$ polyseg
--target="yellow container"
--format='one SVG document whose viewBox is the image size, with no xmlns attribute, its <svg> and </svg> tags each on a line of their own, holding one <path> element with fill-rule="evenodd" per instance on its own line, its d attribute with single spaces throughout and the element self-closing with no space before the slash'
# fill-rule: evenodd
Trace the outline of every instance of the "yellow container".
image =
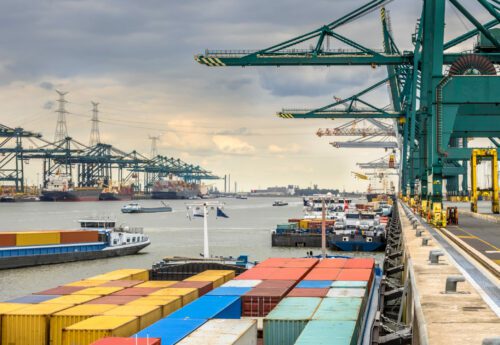
<svg viewBox="0 0 500 345">
<path fill-rule="evenodd" d="M 88 278 L 88 280 L 136 280 L 149 281 L 149 271 L 145 269 L 119 269 L 121 270 L 116 270 Z"/>
<path fill-rule="evenodd" d="M 159 320 L 162 316 L 162 307 L 155 305 L 124 305 L 112 309 L 102 314 L 108 316 L 134 316 L 138 318 L 139 322 L 139 329 L 141 330 L 145 328 Z"/>
<path fill-rule="evenodd" d="M 63 331 L 63 345 L 88 345 L 104 337 L 129 337 L 139 331 L 139 327 L 138 318 L 131 316 L 95 316 L 67 327 Z"/>
<path fill-rule="evenodd" d="M 41 245 L 60 244 L 60 232 L 52 231 L 44 231 L 42 232 L 22 232 L 16 233 L 16 246 L 24 246 Z"/>
<path fill-rule="evenodd" d="M 1 319 L 2 321 L 2 315 L 8 312 L 11 312 L 16 310 L 21 309 L 27 306 L 30 306 L 30 304 L 10 303 L 0 303 L 0 344 L 1 342 L 2 324 Z"/>
<path fill-rule="evenodd" d="M 146 296 L 148 297 L 143 297 L 135 300 L 126 304 L 126 306 L 158 306 L 162 308 L 162 317 L 165 317 L 182 307 L 182 298 L 178 296 Z"/>
<path fill-rule="evenodd" d="M 58 304 L 73 305 L 77 305 L 85 303 L 98 298 L 101 296 L 97 295 L 78 295 L 74 294 L 76 295 L 66 295 L 42 302 L 39 304 Z"/>
<path fill-rule="evenodd" d="M 225 280 L 223 276 L 200 275 L 196 275 L 191 277 L 184 280 L 185 281 L 197 281 L 208 282 L 212 282 L 213 286 L 213 288 L 217 288 L 225 283 Z"/>
<path fill-rule="evenodd" d="M 194 288 L 166 288 L 154 292 L 149 295 L 150 296 L 177 296 L 182 298 L 182 304 L 183 306 L 191 302 L 197 298 L 198 298 L 198 289 Z"/>
<path fill-rule="evenodd" d="M 73 282 L 71 283 L 65 284 L 65 286 L 69 286 L 86 287 L 95 287 L 103 284 L 109 281 L 107 280 L 93 280 L 85 279 L 87 280 L 82 280 Z"/>
<path fill-rule="evenodd" d="M 5 313 L 2 317 L 2 337 L 1 344 L 10 345 L 48 345 L 49 333 L 50 315 L 71 307 L 73 305 L 47 304 L 36 304 Z"/>
<path fill-rule="evenodd" d="M 93 295 L 104 296 L 109 295 L 115 292 L 117 292 L 124 289 L 123 287 L 90 287 L 76 292 L 72 294 L 77 295 Z"/>
<path fill-rule="evenodd" d="M 302 229 L 308 229 L 309 220 L 307 220 L 303 219 L 299 221 L 299 227 Z"/>
<path fill-rule="evenodd" d="M 233 270 L 207 270 L 198 274 L 200 276 L 208 275 L 215 276 L 223 276 L 224 278 L 224 282 L 226 282 L 235 278 L 235 271 Z"/>
<path fill-rule="evenodd" d="M 116 307 L 116 305 L 102 304 L 96 304 L 94 305 L 82 305 L 73 307 L 54 314 L 50 318 L 50 345 L 62 345 L 63 343 L 62 335 L 64 328 L 68 327 L 74 324 L 78 323 L 94 316 L 102 315 L 105 312 Z"/>
<path fill-rule="evenodd" d="M 135 286 L 135 287 L 139 287 L 158 288 L 165 288 L 170 286 L 178 282 L 179 281 L 147 281 L 145 282 Z"/>
</svg>

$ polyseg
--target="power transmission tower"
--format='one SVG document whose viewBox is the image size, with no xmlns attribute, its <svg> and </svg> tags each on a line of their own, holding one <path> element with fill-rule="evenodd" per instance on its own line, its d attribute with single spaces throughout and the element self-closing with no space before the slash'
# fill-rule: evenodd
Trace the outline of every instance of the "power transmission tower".
<svg viewBox="0 0 500 345">
<path fill-rule="evenodd" d="M 150 155 L 152 159 L 158 155 L 157 144 L 160 139 L 161 136 L 160 135 L 156 136 L 151 136 L 150 134 L 149 138 L 151 141 L 151 151 Z"/>
<path fill-rule="evenodd" d="M 66 120 L 66 114 L 68 113 L 65 109 L 65 105 L 67 102 L 64 97 L 68 92 L 64 92 L 62 91 L 56 90 L 59 96 L 58 103 L 58 108 L 55 113 L 58 113 L 58 117 L 57 122 L 54 141 L 57 142 L 64 140 L 68 136 Z"/>
<path fill-rule="evenodd" d="M 93 108 L 92 110 L 93 112 L 91 123 L 92 121 L 92 126 L 89 145 L 91 147 L 99 143 L 100 143 L 99 121 L 98 116 L 98 107 L 99 103 L 95 102 L 91 101 Z"/>
</svg>

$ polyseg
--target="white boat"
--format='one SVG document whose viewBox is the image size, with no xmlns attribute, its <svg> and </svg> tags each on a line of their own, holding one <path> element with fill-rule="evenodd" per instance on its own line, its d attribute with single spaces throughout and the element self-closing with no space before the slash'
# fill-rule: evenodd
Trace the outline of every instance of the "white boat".
<svg viewBox="0 0 500 345">
<path fill-rule="evenodd" d="M 126 205 L 125 205 L 121 208 L 121 212 L 124 213 L 149 213 L 168 212 L 172 212 L 172 207 L 168 206 L 169 205 L 164 204 L 164 206 L 158 207 L 144 207 L 137 203 L 130 203 Z"/>
</svg>

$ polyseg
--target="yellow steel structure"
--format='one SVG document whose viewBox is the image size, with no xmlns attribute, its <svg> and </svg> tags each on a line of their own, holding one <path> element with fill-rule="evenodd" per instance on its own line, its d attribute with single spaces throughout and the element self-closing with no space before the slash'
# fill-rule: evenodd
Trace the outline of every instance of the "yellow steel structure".
<svg viewBox="0 0 500 345">
<path fill-rule="evenodd" d="M 491 160 L 491 176 L 492 184 L 491 189 L 487 190 L 491 192 L 492 208 L 492 212 L 497 214 L 500 213 L 499 198 L 498 173 L 498 153 L 496 149 L 472 149 L 471 166 L 471 211 L 477 213 L 478 209 L 477 203 L 479 194 L 477 183 L 477 166 L 481 161 L 486 159 Z"/>
</svg>

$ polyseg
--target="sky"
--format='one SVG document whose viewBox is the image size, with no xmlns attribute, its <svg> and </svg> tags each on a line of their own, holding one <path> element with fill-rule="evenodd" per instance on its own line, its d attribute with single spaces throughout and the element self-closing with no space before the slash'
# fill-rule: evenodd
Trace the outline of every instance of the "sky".
<svg viewBox="0 0 500 345">
<path fill-rule="evenodd" d="M 193 56 L 207 49 L 258 49 L 267 47 L 324 25 L 366 2 L 357 0 L 318 0 L 310 2 L 295 0 L 181 0 L 1 0 L 0 5 L 0 123 L 12 127 L 20 127 L 42 133 L 47 140 L 53 140 L 56 124 L 56 89 L 68 92 L 66 100 L 68 135 L 87 145 L 90 137 L 91 101 L 99 102 L 101 141 L 127 152 L 135 149 L 149 156 L 151 143 L 147 137 L 161 135 L 158 150 L 160 154 L 198 164 L 220 176 L 230 174 L 240 190 L 292 184 L 306 187 L 315 184 L 325 187 L 365 190 L 368 183 L 353 179 L 351 171 L 357 171 L 356 162 L 368 162 L 388 154 L 380 149 L 335 149 L 328 142 L 351 138 L 316 137 L 317 128 L 333 128 L 345 122 L 340 120 L 287 120 L 276 117 L 275 113 L 285 107 L 319 107 L 333 102 L 333 96 L 346 98 L 384 78 L 386 74 L 384 68 L 359 67 L 239 67 L 211 68 L 195 63 Z M 421 10 L 421 0 L 396 0 L 388 5 L 395 39 L 401 50 L 412 50 L 411 37 Z M 379 13 L 375 12 L 339 29 L 340 33 L 370 48 L 382 48 L 382 37 Z M 473 27 L 448 6 L 447 37 L 465 32 Z M 387 89 L 383 87 L 365 98 L 380 107 L 389 104 Z M 28 168 L 28 179 L 35 184 L 36 171 L 41 171 L 41 162 L 31 162 Z M 477 13 L 480 18 L 489 18 L 482 13 Z"/>
</svg>

